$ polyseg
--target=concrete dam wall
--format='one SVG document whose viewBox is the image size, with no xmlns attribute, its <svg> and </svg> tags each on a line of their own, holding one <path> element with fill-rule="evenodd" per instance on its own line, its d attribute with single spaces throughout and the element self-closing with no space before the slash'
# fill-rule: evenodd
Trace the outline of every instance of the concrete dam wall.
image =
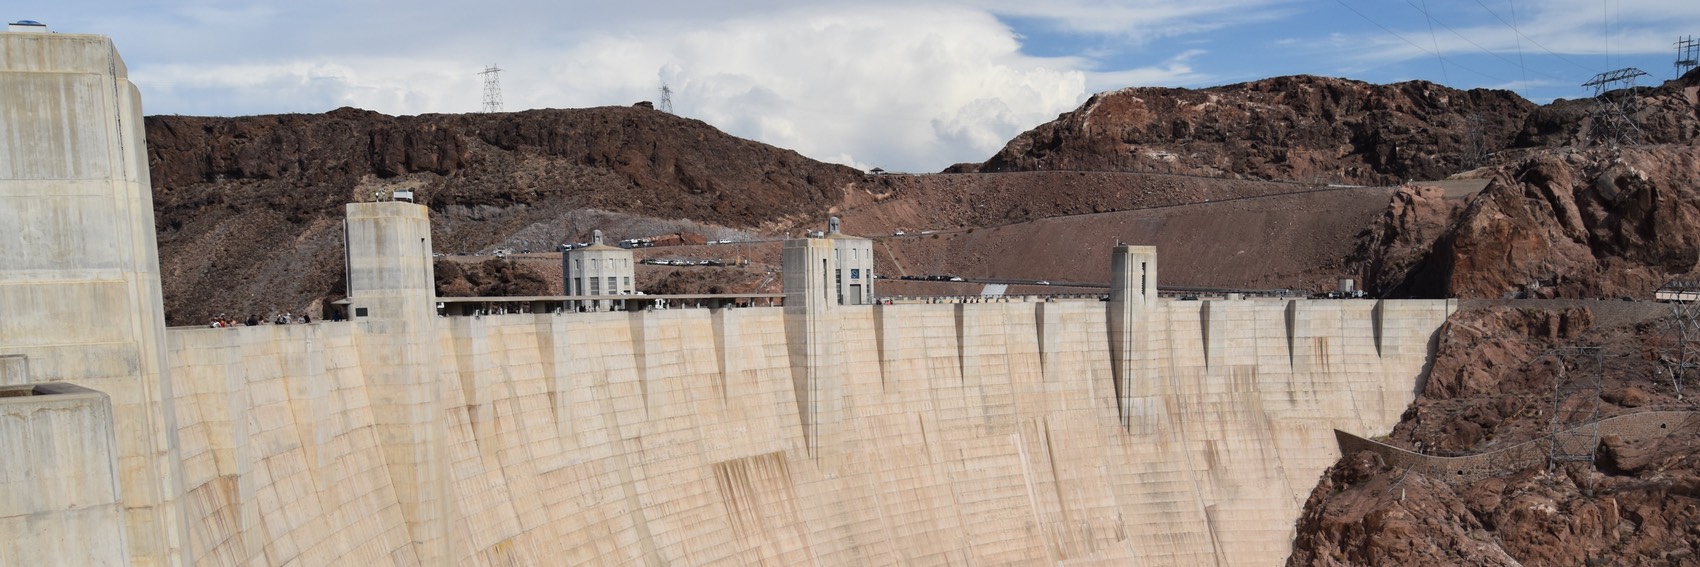
<svg viewBox="0 0 1700 567">
<path fill-rule="evenodd" d="M 1387 432 L 1413 397 L 1439 327 L 1455 306 L 1447 301 L 1159 300 L 1154 249 L 1117 247 L 1109 300 L 848 306 L 831 263 L 866 245 L 843 235 L 786 242 L 783 307 L 440 317 L 434 295 L 427 209 L 401 202 L 349 204 L 346 224 L 350 322 L 212 329 L 165 329 L 138 98 L 109 39 L 82 34 L 0 34 L 0 221 L 0 370 L 0 565 L 1201 565 L 1274 565 L 1287 555 L 1298 510 L 1322 470 L 1338 458 L 1333 429 L 1371 436 Z"/>
<path fill-rule="evenodd" d="M 1286 557 L 1299 509 L 1322 470 L 1337 459 L 1333 428 L 1383 434 L 1409 402 L 1433 331 L 1448 313 L 1446 302 L 1238 301 L 1159 303 L 1141 387 L 1118 412 L 1103 302 L 871 306 L 836 309 L 830 322 L 840 348 L 833 382 L 798 394 L 783 308 L 437 318 L 426 336 L 433 378 L 417 398 L 435 398 L 433 449 L 443 472 L 427 487 L 385 465 L 381 404 L 399 404 L 369 385 L 372 367 L 395 364 L 358 324 L 178 330 L 168 332 L 186 490 L 183 502 L 193 555 L 216 564 L 447 563 L 474 565 L 732 565 L 1203 564 L 1270 565 Z M 414 494 L 428 511 L 405 514 L 401 494 Z"/>
</svg>

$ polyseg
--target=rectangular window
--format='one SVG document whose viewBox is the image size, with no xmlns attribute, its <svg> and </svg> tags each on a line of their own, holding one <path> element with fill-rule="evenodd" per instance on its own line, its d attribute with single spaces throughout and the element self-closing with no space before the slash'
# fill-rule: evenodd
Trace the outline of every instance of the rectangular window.
<svg viewBox="0 0 1700 567">
<path fill-rule="evenodd" d="M 598 271 L 599 265 L 599 259 L 591 259 L 591 271 Z"/>
<path fill-rule="evenodd" d="M 589 291 L 588 295 L 600 295 L 599 282 L 598 278 L 588 278 L 589 282 Z"/>
<path fill-rule="evenodd" d="M 615 294 L 618 292 L 617 283 L 617 277 L 609 276 L 607 279 L 607 289 L 609 294 Z"/>
<path fill-rule="evenodd" d="M 629 276 L 623 278 L 624 285 L 623 289 L 629 291 L 631 290 L 632 286 L 631 278 Z"/>
</svg>

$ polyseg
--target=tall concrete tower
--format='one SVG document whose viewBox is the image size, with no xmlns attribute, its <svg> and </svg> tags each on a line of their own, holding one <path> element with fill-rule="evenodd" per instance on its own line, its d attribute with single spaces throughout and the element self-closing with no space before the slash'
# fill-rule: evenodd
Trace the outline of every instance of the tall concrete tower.
<svg viewBox="0 0 1700 567">
<path fill-rule="evenodd" d="M 9 382 L 69 382 L 110 395 L 129 561 L 141 565 L 192 563 L 184 554 L 187 527 L 173 504 L 183 492 L 171 382 L 166 363 L 165 328 L 140 97 L 110 39 L 96 34 L 0 33 L 0 250 L 0 356 L 26 369 L 0 372 Z"/>
<path fill-rule="evenodd" d="M 425 565 L 447 565 L 450 561 L 449 516 L 446 433 L 441 385 L 435 373 L 437 344 L 433 261 L 428 208 L 413 203 L 396 201 L 346 204 L 345 226 L 349 316 L 362 332 L 356 334 L 383 455 L 418 561 Z"/>
<path fill-rule="evenodd" d="M 1153 395 L 1150 382 L 1152 373 L 1147 362 L 1150 358 L 1148 339 L 1150 314 L 1157 301 L 1157 262 L 1156 247 L 1149 246 L 1118 245 L 1113 249 L 1111 267 L 1111 287 L 1109 301 L 1110 352 L 1118 410 L 1125 424 L 1130 412 L 1128 405 L 1131 398 Z"/>
<path fill-rule="evenodd" d="M 785 322 L 792 366 L 794 392 L 808 452 L 818 457 L 823 435 L 830 433 L 829 425 L 837 421 L 842 409 L 841 353 L 838 337 L 839 318 L 830 315 L 832 311 L 855 308 L 870 309 L 873 297 L 873 261 L 871 240 L 842 234 L 838 218 L 830 219 L 827 233 L 821 238 L 789 239 L 784 244 L 782 261 L 785 296 Z"/>
</svg>

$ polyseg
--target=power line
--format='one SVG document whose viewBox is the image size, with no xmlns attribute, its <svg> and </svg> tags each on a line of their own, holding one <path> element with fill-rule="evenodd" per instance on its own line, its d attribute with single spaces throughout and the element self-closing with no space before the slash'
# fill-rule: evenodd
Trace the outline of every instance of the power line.
<svg viewBox="0 0 1700 567">
<path fill-rule="evenodd" d="M 1433 33 L 1432 26 L 1437 24 L 1453 35 L 1475 47 L 1482 52 L 1500 60 L 1509 65 L 1517 66 L 1522 72 L 1526 86 L 1527 81 L 1526 77 L 1528 70 L 1522 62 L 1520 40 L 1518 44 L 1519 61 L 1513 61 L 1481 45 L 1437 18 L 1431 17 L 1431 34 Z M 1535 72 L 1556 80 L 1565 80 L 1564 78 L 1552 75 L 1538 70 Z M 1406 4 L 1411 4 L 1410 0 L 1406 0 Z M 1427 16 L 1425 0 L 1425 14 Z"/>
<path fill-rule="evenodd" d="M 1609 0 L 1602 0 L 1602 39 L 1604 43 L 1604 50 L 1606 58 L 1607 68 L 1611 67 L 1610 17 L 1609 8 Z"/>
<path fill-rule="evenodd" d="M 1514 33 L 1514 38 L 1517 48 L 1519 67 L 1522 71 L 1523 86 L 1525 91 L 1528 89 L 1527 68 L 1524 62 L 1523 53 L 1521 47 L 1521 34 L 1517 27 L 1517 20 L 1514 0 L 1507 0 L 1512 13 L 1512 30 Z M 1487 6 L 1483 5 L 1484 9 Z"/>
<path fill-rule="evenodd" d="M 1512 29 L 1521 38 L 1540 48 L 1547 53 L 1576 67 L 1583 70 L 1592 72 L 1593 69 L 1578 63 L 1553 51 L 1532 38 L 1521 33 L 1517 25 L 1511 22 L 1508 22 L 1502 17 L 1484 4 L 1479 0 L 1474 1 L 1491 15 Z"/>
<path fill-rule="evenodd" d="M 1505 82 L 1503 79 L 1474 69 L 1444 57 L 1437 52 L 1433 52 L 1398 33 L 1382 25 L 1346 3 L 1342 0 L 1335 0 L 1338 4 L 1357 15 L 1361 18 L 1387 33 L 1401 40 L 1424 53 L 1436 56 L 1441 61 L 1450 63 L 1455 67 L 1468 71 L 1497 82 Z"/>
<path fill-rule="evenodd" d="M 1441 50 L 1438 41 L 1434 28 L 1435 20 L 1430 14 L 1426 5 L 1426 0 L 1423 0 L 1420 10 L 1423 14 L 1431 35 L 1431 41 L 1434 47 L 1437 59 L 1440 59 L 1440 67 L 1443 77 L 1443 81 L 1450 84 L 1449 77 L 1445 67 L 1445 60 L 1440 57 Z M 1409 0 L 1405 0 L 1407 4 L 1411 4 Z"/>
</svg>

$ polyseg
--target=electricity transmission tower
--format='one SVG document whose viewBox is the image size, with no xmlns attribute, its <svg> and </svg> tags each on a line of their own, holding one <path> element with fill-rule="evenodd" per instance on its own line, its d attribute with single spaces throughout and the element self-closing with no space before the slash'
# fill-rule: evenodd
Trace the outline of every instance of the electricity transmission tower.
<svg viewBox="0 0 1700 567">
<path fill-rule="evenodd" d="M 1549 467 L 1557 467 L 1569 462 L 1587 462 L 1589 466 L 1589 481 L 1588 492 L 1592 491 L 1592 473 L 1595 467 L 1595 450 L 1599 443 L 1598 423 L 1603 383 L 1603 349 L 1597 346 L 1587 347 L 1561 347 L 1549 352 L 1558 362 L 1554 378 L 1551 446 L 1549 456 Z"/>
<path fill-rule="evenodd" d="M 499 80 L 499 73 L 503 70 L 493 64 L 486 67 L 486 69 L 478 74 L 483 77 L 484 91 L 482 111 L 486 113 L 495 113 L 502 112 L 503 106 L 502 95 Z"/>
<path fill-rule="evenodd" d="M 1677 54 L 1675 64 L 1677 68 L 1679 77 L 1686 74 L 1690 70 L 1700 64 L 1700 41 L 1696 41 L 1692 36 L 1684 36 L 1675 43 Z"/>
<path fill-rule="evenodd" d="M 1586 141 L 1606 145 L 1632 145 L 1638 142 L 1640 131 L 1634 116 L 1638 106 L 1638 96 L 1635 90 L 1636 78 L 1649 75 L 1644 71 L 1636 68 L 1625 68 L 1598 74 L 1581 86 L 1593 88 L 1595 103 L 1592 123 Z"/>
<path fill-rule="evenodd" d="M 664 82 L 660 88 L 660 106 L 662 111 L 671 114 L 673 113 L 672 95 L 673 91 L 668 84 Z"/>
<path fill-rule="evenodd" d="M 1468 116 L 1467 144 L 1463 156 L 1465 168 L 1475 168 L 1484 165 L 1487 161 L 1489 151 L 1486 139 L 1486 132 L 1485 121 L 1481 113 L 1473 113 Z"/>
<path fill-rule="evenodd" d="M 1684 397 L 1683 387 L 1688 378 L 1700 376 L 1700 282 L 1691 279 L 1677 278 L 1666 283 L 1655 292 L 1655 299 L 1669 302 L 1672 307 L 1672 317 L 1666 325 L 1666 346 L 1662 357 L 1678 400 Z"/>
</svg>

